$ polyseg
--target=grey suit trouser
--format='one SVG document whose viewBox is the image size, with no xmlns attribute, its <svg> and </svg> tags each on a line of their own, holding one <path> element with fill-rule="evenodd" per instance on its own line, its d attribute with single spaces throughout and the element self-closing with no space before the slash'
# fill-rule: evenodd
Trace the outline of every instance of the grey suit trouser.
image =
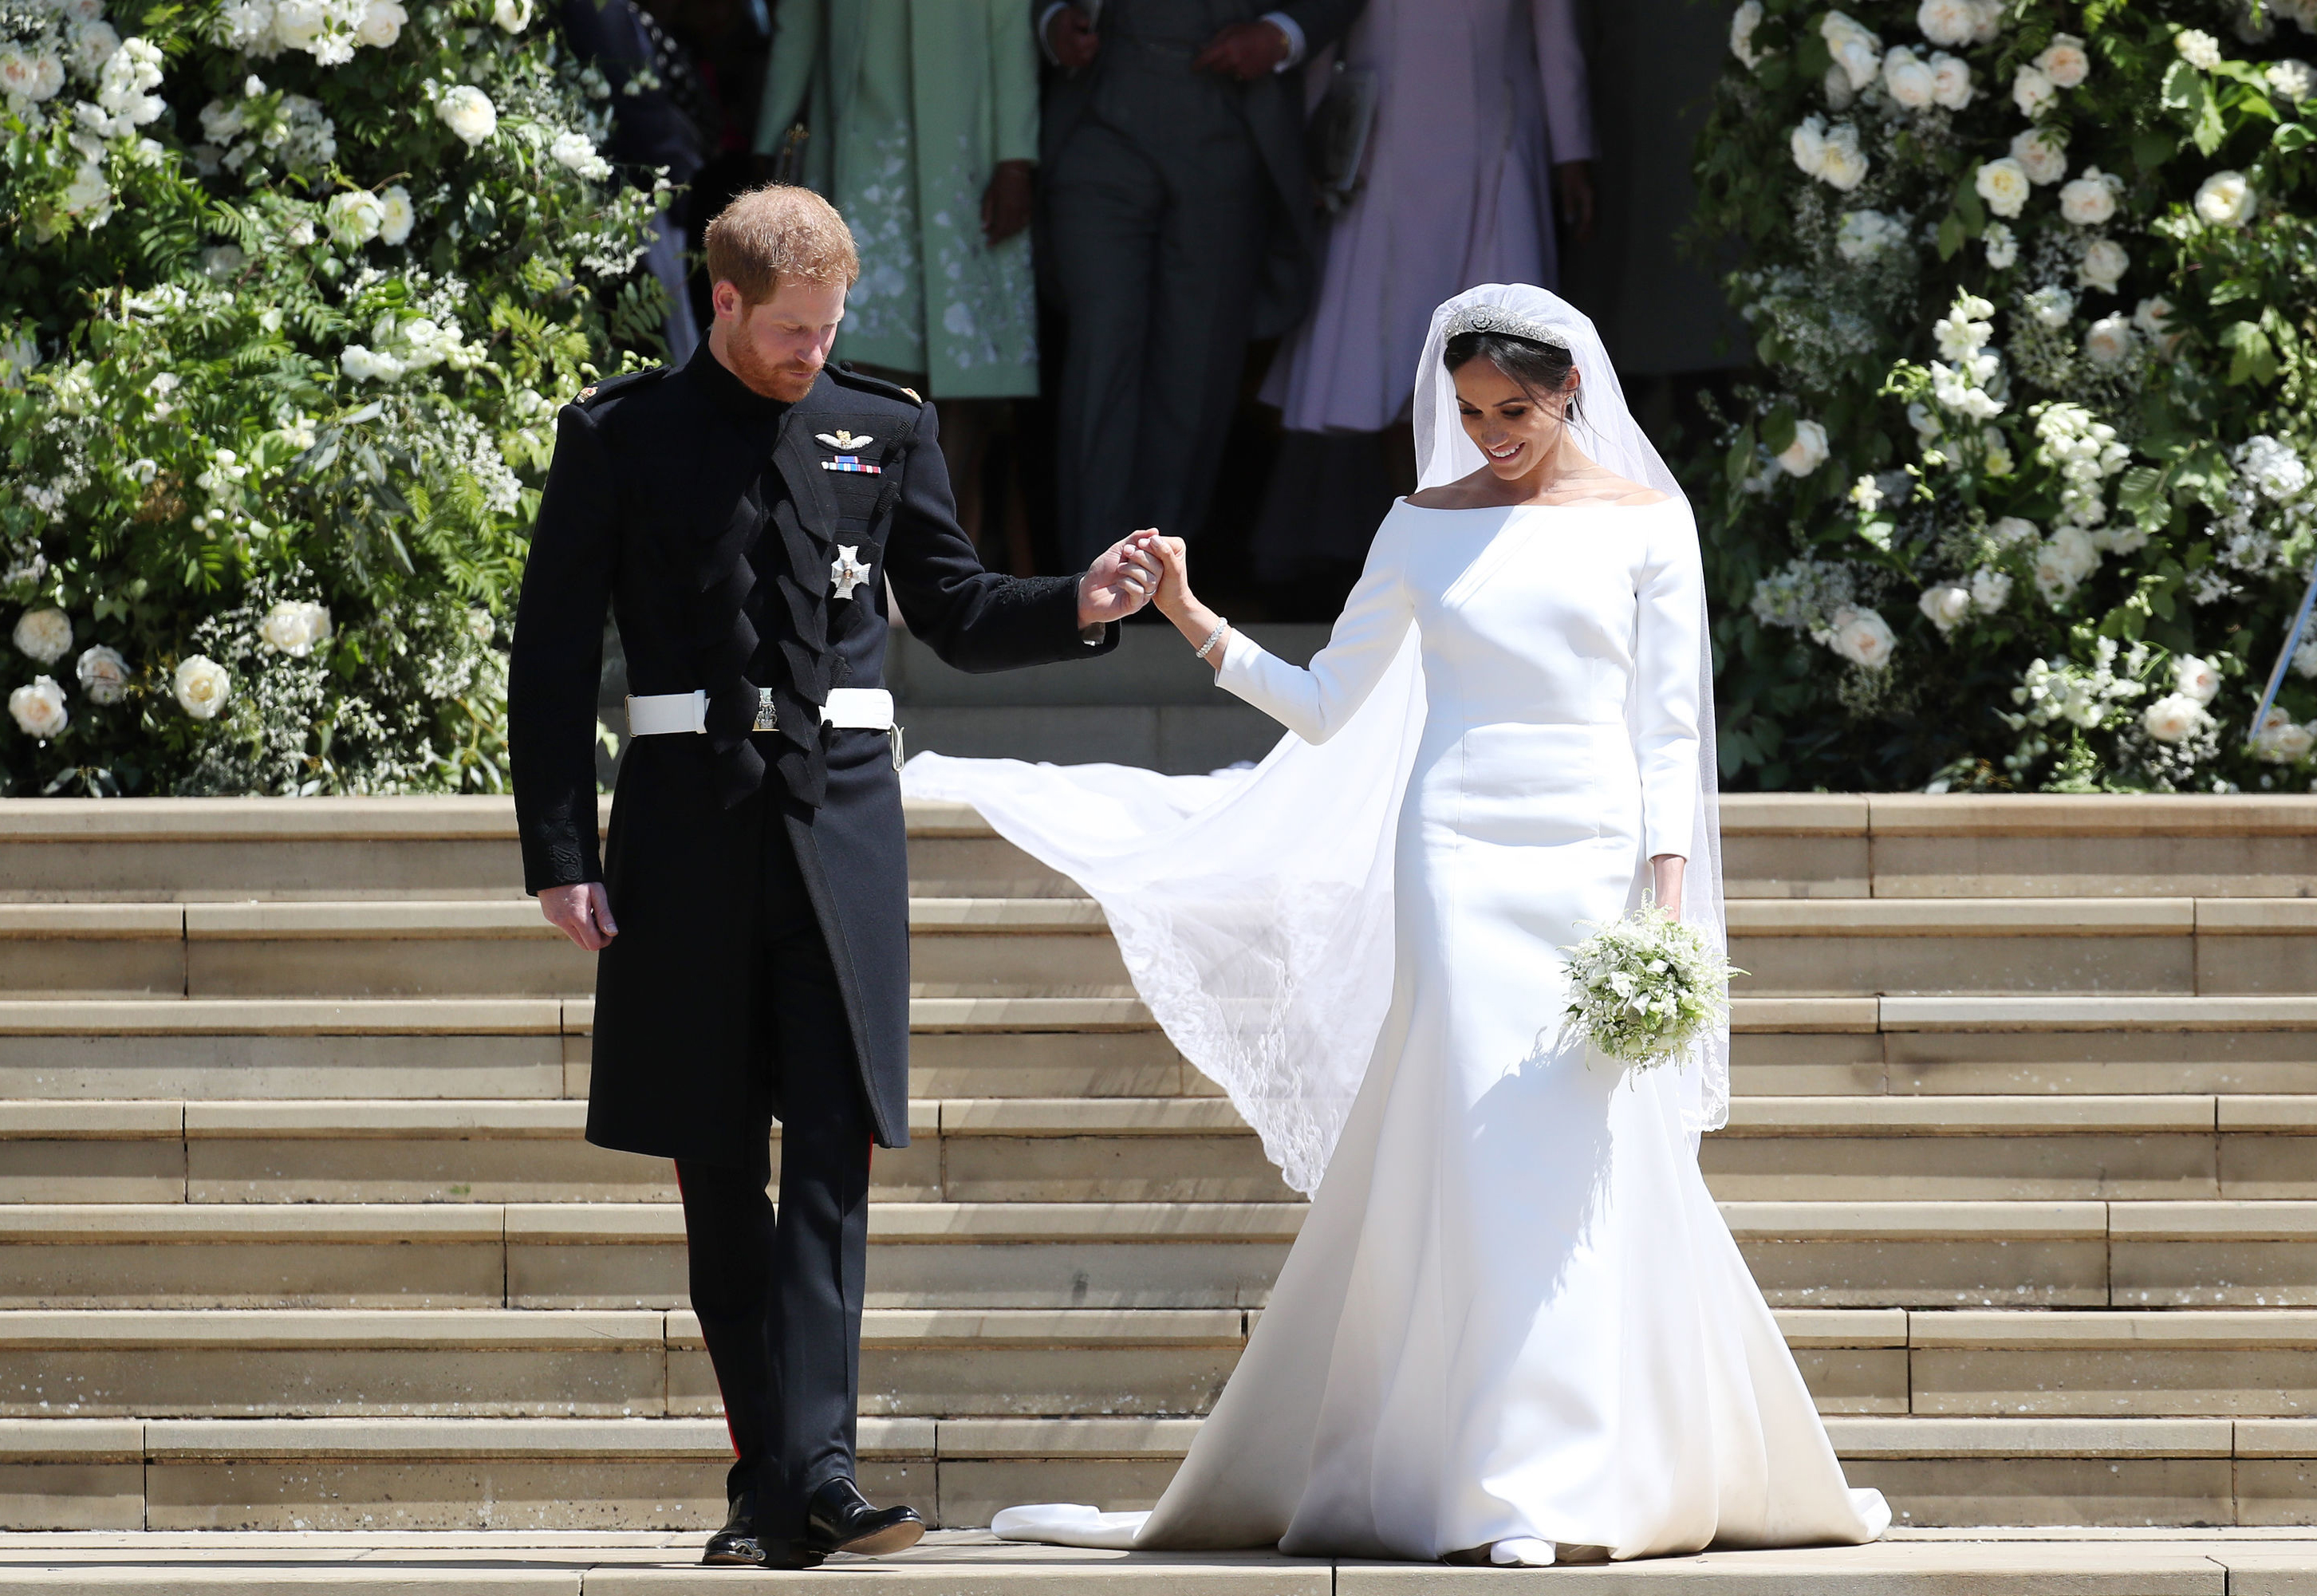
<svg viewBox="0 0 2317 1596">
<path fill-rule="evenodd" d="M 1128 532 L 1150 525 L 1174 535 L 1195 533 L 1203 521 L 1236 403 L 1274 204 L 1268 174 L 1236 108 L 1226 116 L 1165 116 L 1137 115 L 1133 132 L 1091 113 L 1067 135 L 1044 176 L 1050 211 L 1050 257 L 1069 322 L 1057 438 L 1060 529 L 1065 557 L 1080 567 Z"/>
</svg>

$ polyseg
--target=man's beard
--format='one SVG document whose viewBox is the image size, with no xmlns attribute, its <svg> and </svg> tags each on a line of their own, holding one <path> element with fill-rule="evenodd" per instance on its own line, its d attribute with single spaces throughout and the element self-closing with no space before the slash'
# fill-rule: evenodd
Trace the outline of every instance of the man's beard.
<svg viewBox="0 0 2317 1596">
<path fill-rule="evenodd" d="M 809 370 L 781 365 L 763 358 L 745 336 L 733 336 L 725 347 L 733 371 L 748 389 L 761 396 L 786 403 L 797 403 L 808 394 L 819 376 L 818 369 Z"/>
</svg>

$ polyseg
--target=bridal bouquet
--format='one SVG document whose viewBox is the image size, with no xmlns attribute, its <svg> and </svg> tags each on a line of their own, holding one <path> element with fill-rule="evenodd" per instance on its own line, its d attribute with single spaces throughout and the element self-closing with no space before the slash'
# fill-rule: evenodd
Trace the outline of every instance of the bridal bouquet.
<svg viewBox="0 0 2317 1596">
<path fill-rule="evenodd" d="M 1641 1069 L 1679 1059 L 1727 1011 L 1729 978 L 1738 973 L 1699 929 L 1646 901 L 1642 908 L 1623 919 L 1597 926 L 1583 942 L 1569 948 L 1570 996 L 1564 1016 L 1563 1037 L 1581 1037 L 1604 1054 Z"/>
</svg>

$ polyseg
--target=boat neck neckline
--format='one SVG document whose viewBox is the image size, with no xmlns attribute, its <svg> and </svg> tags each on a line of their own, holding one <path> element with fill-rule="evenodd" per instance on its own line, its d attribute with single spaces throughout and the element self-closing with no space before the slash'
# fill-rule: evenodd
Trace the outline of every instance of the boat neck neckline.
<svg viewBox="0 0 2317 1596">
<path fill-rule="evenodd" d="M 1415 506 L 1407 495 L 1396 498 L 1394 506 L 1428 514 L 1467 514 L 1532 509 L 1545 510 L 1579 510 L 1597 509 L 1627 511 L 1651 510 L 1683 502 L 1678 496 L 1669 495 L 1658 500 L 1642 504 L 1622 504 L 1601 500 L 1585 500 L 1559 504 L 1532 502 L 1500 506 L 1446 507 Z"/>
</svg>

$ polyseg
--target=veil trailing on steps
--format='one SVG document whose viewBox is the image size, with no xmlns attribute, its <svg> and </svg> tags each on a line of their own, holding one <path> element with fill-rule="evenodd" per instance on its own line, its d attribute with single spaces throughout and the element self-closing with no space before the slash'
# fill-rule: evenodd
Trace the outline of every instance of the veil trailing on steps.
<svg viewBox="0 0 2317 1596">
<path fill-rule="evenodd" d="M 971 803 L 1001 836 L 1077 883 L 1103 907 L 1137 991 L 1175 1047 L 1227 1093 L 1293 1188 L 1309 1194 L 1318 1187 L 1364 1074 L 1392 994 L 1395 956 L 1392 894 L 1396 822 L 1426 718 L 1419 640 L 1415 632 L 1362 708 L 1324 745 L 1286 734 L 1255 769 L 1173 778 L 1132 767 L 1042 765 L 917 755 L 902 772 L 905 796 Z M 1527 330 L 1569 346 L 1582 381 L 1578 446 L 1609 471 L 1677 497 L 1679 485 L 1633 419 L 1593 324 L 1560 297 L 1528 285 L 1482 285 L 1436 309 L 1414 384 L 1413 416 L 1420 487 L 1450 483 L 1481 469 L 1485 461 L 1463 430 L 1443 354 L 1452 317 L 1482 309 L 1505 330 Z M 1710 650 L 1700 681 L 1699 794 L 1682 914 L 1725 948 Z M 1729 1045 L 1726 1028 L 1712 1035 L 1686 1065 L 1685 1122 L 1694 1136 L 1727 1120 Z"/>
</svg>

